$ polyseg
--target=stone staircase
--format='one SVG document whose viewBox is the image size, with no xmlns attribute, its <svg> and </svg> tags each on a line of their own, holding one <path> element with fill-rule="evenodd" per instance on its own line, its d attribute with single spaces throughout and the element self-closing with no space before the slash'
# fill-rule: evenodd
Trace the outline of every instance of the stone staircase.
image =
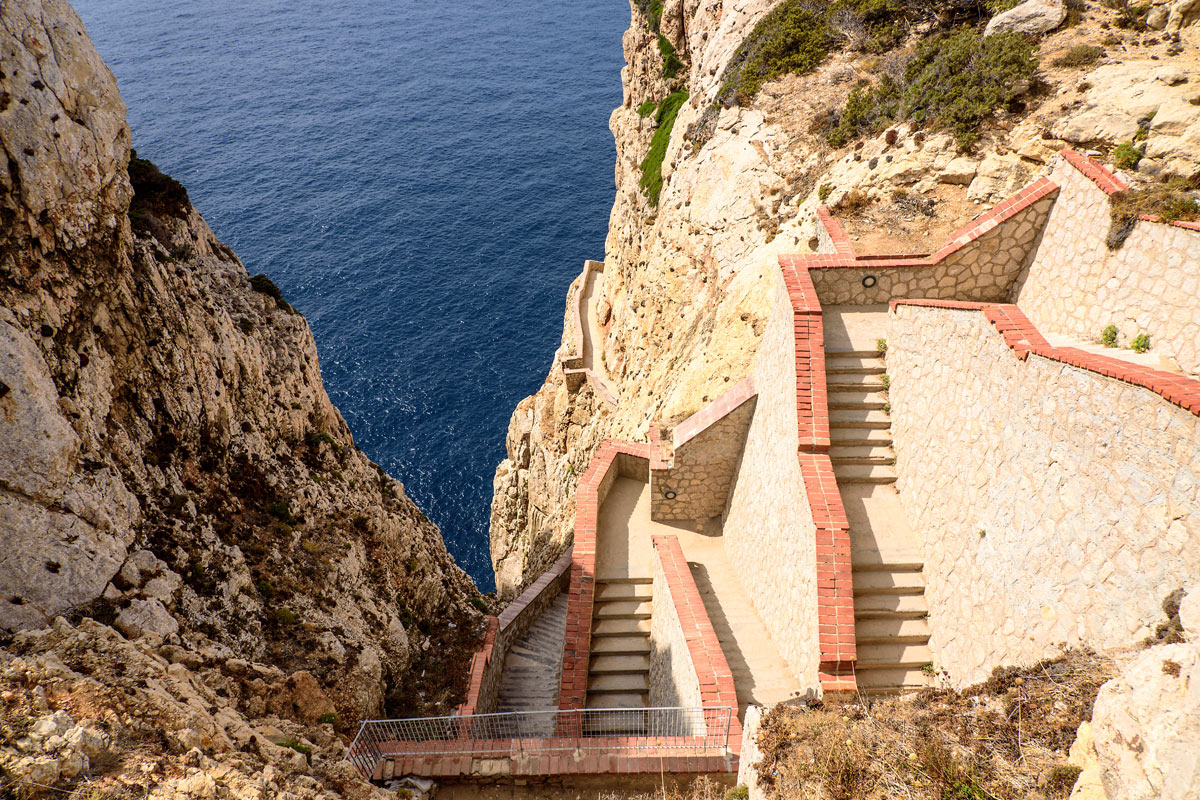
<svg viewBox="0 0 1200 800">
<path fill-rule="evenodd" d="M 586 706 L 590 708 L 643 708 L 649 706 L 650 622 L 652 603 L 652 580 L 648 578 L 620 578 L 597 581 L 593 612 L 591 645 Z"/>
<path fill-rule="evenodd" d="M 921 688 L 930 684 L 928 669 L 931 659 L 920 542 L 907 525 L 894 484 L 897 477 L 890 428 L 891 422 L 886 391 L 884 353 L 876 349 L 825 350 L 831 441 L 830 457 L 850 522 L 857 652 L 857 681 L 861 691 L 881 693 Z"/>
<path fill-rule="evenodd" d="M 497 711 L 502 712 L 541 711 L 557 709 L 561 664 L 567 617 L 568 595 L 564 592 L 555 597 L 522 637 L 511 646 L 506 656 L 501 678 Z"/>
</svg>

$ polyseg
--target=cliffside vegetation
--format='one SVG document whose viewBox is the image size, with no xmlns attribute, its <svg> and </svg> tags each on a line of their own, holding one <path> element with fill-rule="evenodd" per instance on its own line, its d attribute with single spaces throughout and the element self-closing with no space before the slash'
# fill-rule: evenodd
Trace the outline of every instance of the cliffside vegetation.
<svg viewBox="0 0 1200 800">
<path fill-rule="evenodd" d="M 1111 223 L 1106 243 L 1110 250 L 1120 249 L 1131 233 L 1139 217 L 1147 216 L 1159 218 L 1162 222 L 1189 221 L 1200 220 L 1200 200 L 1196 199 L 1200 191 L 1200 177 L 1191 180 L 1178 176 L 1170 176 L 1161 185 L 1138 189 L 1132 189 L 1113 195 L 1110 199 L 1110 209 Z"/>
<path fill-rule="evenodd" d="M 671 134 L 679 109 L 688 98 L 688 92 L 680 90 L 671 94 L 659 105 L 656 118 L 656 130 L 647 154 L 641 163 L 642 174 L 641 185 L 649 200 L 651 206 L 656 207 L 663 183 L 662 165 L 670 140 Z"/>
</svg>

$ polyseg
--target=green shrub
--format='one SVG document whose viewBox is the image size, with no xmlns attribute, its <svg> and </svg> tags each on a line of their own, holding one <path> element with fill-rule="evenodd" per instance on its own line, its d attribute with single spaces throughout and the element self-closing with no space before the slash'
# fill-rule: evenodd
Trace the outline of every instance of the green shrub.
<svg viewBox="0 0 1200 800">
<path fill-rule="evenodd" d="M 673 79 L 683 65 L 682 61 L 678 57 L 674 47 L 670 41 L 660 33 L 658 36 L 658 48 L 663 60 L 663 67 L 662 76 L 667 79 Z"/>
<path fill-rule="evenodd" d="M 284 310 L 291 311 L 292 307 L 283 297 L 281 292 L 269 277 L 264 274 L 258 274 L 250 278 L 250 282 L 251 288 L 255 291 L 266 295 L 274 299 L 278 307 Z"/>
<path fill-rule="evenodd" d="M 269 599 L 275 594 L 275 590 L 271 584 L 265 579 L 259 579 L 256 584 L 256 588 L 260 595 Z"/>
<path fill-rule="evenodd" d="M 818 189 L 818 197 L 821 202 L 825 202 L 832 192 L 834 188 L 833 184 L 829 183 L 823 183 Z"/>
<path fill-rule="evenodd" d="M 470 603 L 478 610 L 483 613 L 487 613 L 489 609 L 488 603 L 481 597 L 472 597 Z"/>
<path fill-rule="evenodd" d="M 1054 67 L 1083 67 L 1092 65 L 1104 55 L 1102 48 L 1089 45 L 1077 45 L 1072 47 L 1065 53 L 1057 57 L 1051 62 Z"/>
<path fill-rule="evenodd" d="M 654 100 L 646 100 L 636 109 L 639 116 L 644 118 L 650 116 L 657 109 L 658 105 Z"/>
<path fill-rule="evenodd" d="M 826 137 L 830 146 L 841 147 L 854 138 L 875 133 L 894 121 L 910 119 L 917 124 L 945 128 L 953 133 L 960 150 L 968 150 L 978 138 L 978 131 L 983 122 L 996 111 L 1007 107 L 1031 85 L 1037 67 L 1033 41 L 1019 34 L 1001 33 L 985 38 L 974 29 L 964 28 L 953 33 L 922 40 L 905 69 L 902 84 L 885 74 L 875 86 L 859 85 L 852 90 L 843 109 L 837 114 Z"/>
<path fill-rule="evenodd" d="M 1100 341 L 1104 346 L 1112 348 L 1117 346 L 1119 330 L 1115 324 L 1109 324 L 1102 329 L 1100 337 Z"/>
<path fill-rule="evenodd" d="M 952 131 L 960 149 L 968 149 L 978 137 L 978 128 L 987 117 L 1010 104 L 1027 89 L 1034 76 L 1037 64 L 1032 40 L 1018 34 L 1003 33 L 985 37 L 971 29 L 962 29 L 952 34 L 922 41 L 905 71 L 905 87 L 902 104 L 903 114 L 917 123 L 944 126 Z"/>
<path fill-rule="evenodd" d="M 728 790 L 725 795 L 725 800 L 748 800 L 749 796 L 749 791 L 746 785 L 740 784 Z"/>
<path fill-rule="evenodd" d="M 1025 0 L 985 0 L 984 7 L 990 14 L 995 15 L 1010 10 Z"/>
<path fill-rule="evenodd" d="M 267 505 L 266 511 L 269 515 L 286 524 L 294 524 L 294 519 L 287 501 L 276 501 Z"/>
<path fill-rule="evenodd" d="M 878 338 L 876 341 L 876 349 L 882 353 L 886 353 L 888 348 L 886 338 Z"/>
<path fill-rule="evenodd" d="M 317 720 L 318 724 L 328 724 L 337 726 L 339 722 L 339 718 L 337 714 L 333 712 L 327 712 L 320 715 Z"/>
<path fill-rule="evenodd" d="M 1132 170 L 1136 169 L 1143 155 L 1141 151 L 1132 143 L 1122 143 L 1115 148 L 1113 152 L 1114 165 L 1119 169 L 1128 170 Z"/>
<path fill-rule="evenodd" d="M 1150 349 L 1151 345 L 1150 338 L 1147 334 L 1139 333 L 1130 343 L 1130 348 L 1137 353 L 1145 353 Z"/>
<path fill-rule="evenodd" d="M 273 612 L 276 621 L 283 625 L 293 625 L 297 623 L 298 619 L 297 615 L 289 609 L 285 608 L 278 608 Z"/>
<path fill-rule="evenodd" d="M 1118 14 L 1115 23 L 1117 27 L 1137 31 L 1144 31 L 1148 29 L 1145 19 L 1151 7 L 1150 3 L 1134 3 L 1129 0 L 1102 0 L 1102 5 L 1117 10 Z"/>
<path fill-rule="evenodd" d="M 726 69 L 720 97 L 723 102 L 746 102 L 755 95 L 764 83 L 788 73 L 804 73 L 816 67 L 828 54 L 833 44 L 831 31 L 827 22 L 828 11 L 813 10 L 812 4 L 803 0 L 785 0 L 763 19 L 746 38 Z"/>
<path fill-rule="evenodd" d="M 642 174 L 640 185 L 647 196 L 652 207 L 657 207 L 658 201 L 662 186 L 662 163 L 670 141 L 671 133 L 679 110 L 689 95 L 685 90 L 673 93 L 663 100 L 659 107 L 656 118 L 657 127 L 648 152 L 641 164 Z"/>
</svg>

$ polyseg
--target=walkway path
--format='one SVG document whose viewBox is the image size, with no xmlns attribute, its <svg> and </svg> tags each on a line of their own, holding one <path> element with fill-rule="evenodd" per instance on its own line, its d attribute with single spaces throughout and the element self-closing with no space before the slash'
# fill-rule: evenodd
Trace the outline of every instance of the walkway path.
<svg viewBox="0 0 1200 800">
<path fill-rule="evenodd" d="M 582 317 L 583 339 L 581 346 L 584 368 L 589 369 L 599 378 L 609 383 L 607 371 L 602 358 L 595 357 L 596 343 L 600 341 L 601 331 L 598 318 L 597 307 L 601 292 L 600 288 L 603 280 L 603 273 L 592 268 L 588 273 L 588 279 L 581 288 L 582 296 Z"/>
<path fill-rule="evenodd" d="M 566 625 L 568 596 L 565 592 L 558 595 L 540 615 L 525 634 L 512 645 L 505 659 L 499 692 L 498 711 L 504 712 L 551 710 L 557 709 L 560 671 Z"/>
<path fill-rule="evenodd" d="M 886 336 L 887 305 L 877 306 L 826 307 L 823 311 L 831 440 L 830 456 L 850 525 L 854 590 L 858 685 L 865 691 L 894 691 L 928 685 L 929 677 L 922 668 L 931 661 L 924 587 L 922 541 L 908 525 L 895 487 L 896 475 L 885 382 L 885 358 L 876 341 Z"/>
</svg>

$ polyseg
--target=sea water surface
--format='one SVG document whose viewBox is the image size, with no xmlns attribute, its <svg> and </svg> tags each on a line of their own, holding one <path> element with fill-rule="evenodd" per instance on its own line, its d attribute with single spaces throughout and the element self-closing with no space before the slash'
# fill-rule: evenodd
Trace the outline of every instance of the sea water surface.
<svg viewBox="0 0 1200 800">
<path fill-rule="evenodd" d="M 267 273 L 307 318 L 315 334 L 327 389 L 365 452 L 405 485 L 409 494 L 442 530 L 450 552 L 485 591 L 493 587 L 487 536 L 492 474 L 503 456 L 507 419 L 516 403 L 541 385 L 559 339 L 566 288 L 586 258 L 601 258 L 613 191 L 614 147 L 606 119 L 620 100 L 621 36 L 630 16 L 627 0 L 461 0 L 449 4 L 404 0 L 73 0 L 95 44 L 119 80 L 137 151 L 184 184 L 217 235 L 238 253 L 251 273 Z"/>
</svg>

